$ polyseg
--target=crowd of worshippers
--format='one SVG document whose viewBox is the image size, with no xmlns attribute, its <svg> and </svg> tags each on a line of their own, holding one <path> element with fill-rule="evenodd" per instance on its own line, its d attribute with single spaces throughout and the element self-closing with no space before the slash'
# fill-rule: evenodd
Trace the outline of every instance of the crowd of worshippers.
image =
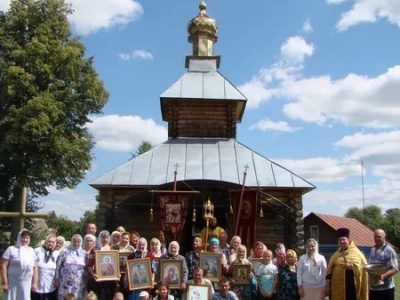
<svg viewBox="0 0 400 300">
<path fill-rule="evenodd" d="M 242 245 L 240 236 L 233 236 L 228 243 L 227 233 L 221 228 L 215 225 L 206 235 L 210 237 L 205 245 L 205 230 L 193 239 L 193 249 L 186 253 L 179 253 L 180 245 L 175 240 L 166 245 L 164 233 L 160 231 L 159 237 L 152 237 L 149 242 L 137 232 L 127 232 L 121 225 L 113 232 L 101 231 L 96 238 L 97 226 L 89 223 L 84 238 L 77 234 L 73 236 L 69 245 L 64 247 L 65 239 L 51 235 L 47 237 L 43 245 L 35 249 L 29 247 L 30 233 L 27 229 L 19 232 L 15 246 L 9 246 L 3 254 L 1 268 L 3 300 L 72 300 L 119 300 L 123 299 L 134 300 L 201 300 L 205 299 L 220 300 L 247 300 L 251 299 L 294 300 L 323 300 L 327 295 L 332 300 L 394 300 L 394 284 L 393 275 L 398 272 L 398 263 L 396 253 L 385 240 L 385 232 L 379 229 L 374 232 L 375 245 L 371 250 L 368 261 L 365 256 L 349 238 L 350 231 L 345 228 L 338 229 L 338 248 L 327 263 L 325 257 L 319 253 L 317 240 L 310 239 L 306 242 L 304 254 L 290 249 L 286 250 L 284 245 L 280 243 L 271 252 L 262 241 L 256 241 L 249 256 L 246 247 Z M 127 260 L 150 258 L 154 280 L 154 287 L 150 289 L 128 290 L 127 276 L 122 273 L 119 281 L 98 281 L 94 260 L 96 251 L 113 250 L 128 253 Z M 169 282 L 162 278 L 159 267 L 152 263 L 158 259 L 163 260 L 171 259 L 182 260 L 183 272 L 183 279 L 178 288 L 172 289 Z M 221 277 L 213 281 L 209 280 L 204 266 L 199 265 L 201 254 L 206 250 L 210 252 L 221 254 Z M 201 298 L 191 297 L 187 299 L 187 288 L 190 284 L 208 286 L 209 296 Z M 232 275 L 232 270 L 235 265 L 247 265 L 249 282 L 241 285 Z M 387 271 L 379 276 L 368 276 L 365 265 L 372 262 L 384 263 L 388 266 Z M 254 261 L 258 261 L 257 267 Z"/>
</svg>

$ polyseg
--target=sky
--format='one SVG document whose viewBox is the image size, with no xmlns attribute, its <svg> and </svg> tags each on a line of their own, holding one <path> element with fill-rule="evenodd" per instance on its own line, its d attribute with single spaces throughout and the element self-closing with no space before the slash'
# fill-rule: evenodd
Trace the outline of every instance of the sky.
<svg viewBox="0 0 400 300">
<path fill-rule="evenodd" d="M 238 127 L 237 139 L 257 152 L 289 169 L 314 184 L 317 188 L 304 196 L 304 211 L 343 215 L 350 206 L 363 207 L 361 159 L 363 163 L 365 205 L 378 204 L 383 210 L 400 206 L 400 98 L 400 56 L 400 0 L 286 0 L 274 1 L 256 0 L 235 2 L 207 0 L 207 13 L 218 21 L 219 29 L 215 53 L 221 56 L 220 72 L 241 90 L 248 99 L 245 115 Z M 87 49 L 87 55 L 94 55 L 96 69 L 111 95 L 102 115 L 94 116 L 88 126 L 96 141 L 92 166 L 82 183 L 73 190 L 58 191 L 49 186 L 50 195 L 38 200 L 44 205 L 43 211 L 53 210 L 75 220 L 79 219 L 85 210 L 93 210 L 96 204 L 94 198 L 97 192 L 87 184 L 99 176 L 127 161 L 143 139 L 158 144 L 167 139 L 166 123 L 161 120 L 159 96 L 183 75 L 185 56 L 191 53 L 191 45 L 187 41 L 186 24 L 197 15 L 199 0 L 160 1 L 106 0 L 69 0 L 76 11 L 70 18 L 74 35 L 80 36 Z M 0 10 L 7 10 L 10 0 L 0 0 Z"/>
</svg>

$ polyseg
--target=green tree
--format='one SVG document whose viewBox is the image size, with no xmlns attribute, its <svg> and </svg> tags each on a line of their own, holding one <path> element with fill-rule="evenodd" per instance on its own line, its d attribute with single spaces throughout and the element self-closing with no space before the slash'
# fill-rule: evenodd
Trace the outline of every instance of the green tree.
<svg viewBox="0 0 400 300">
<path fill-rule="evenodd" d="M 138 147 L 135 153 L 131 153 L 131 158 L 129 159 L 132 159 L 138 156 L 147 152 L 153 148 L 155 146 L 150 142 L 145 140 L 144 139 Z"/>
<path fill-rule="evenodd" d="M 385 222 L 383 228 L 384 228 L 386 232 L 387 238 L 390 242 L 398 248 L 400 248 L 400 209 L 398 208 L 387 209 L 384 215 L 385 217 Z"/>
<path fill-rule="evenodd" d="M 62 215 L 58 216 L 56 215 L 54 211 L 49 213 L 51 214 L 50 215 L 47 224 L 50 230 L 51 229 L 56 230 L 58 236 L 63 236 L 66 240 L 67 241 L 71 240 L 72 236 L 76 234 L 82 234 L 80 223 L 72 220 L 68 219 L 68 217 Z"/>
<path fill-rule="evenodd" d="M 19 210 L 17 200 L 20 196 L 22 187 L 27 186 L 32 197 L 48 195 L 47 187 L 52 185 L 58 188 L 73 188 L 83 179 L 92 159 L 91 151 L 95 143 L 86 125 L 90 120 L 89 115 L 101 113 L 109 95 L 93 66 L 94 58 L 86 56 L 85 48 L 78 38 L 72 36 L 68 18 L 73 12 L 70 5 L 61 0 L 12 0 L 8 12 L 0 12 L 0 183 L 3 189 L 1 197 L 12 203 L 12 210 Z"/>
<path fill-rule="evenodd" d="M 380 228 L 382 228 L 384 224 L 384 217 L 382 213 L 382 209 L 379 206 L 375 205 L 369 205 L 364 208 L 353 207 L 349 208 L 345 215 L 346 217 L 355 218 L 365 225 L 372 229 L 373 230 Z"/>
</svg>

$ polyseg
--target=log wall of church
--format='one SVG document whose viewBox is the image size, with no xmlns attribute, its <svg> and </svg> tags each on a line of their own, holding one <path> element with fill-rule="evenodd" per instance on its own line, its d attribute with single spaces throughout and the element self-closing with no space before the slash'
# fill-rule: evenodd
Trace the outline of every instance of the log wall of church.
<svg viewBox="0 0 400 300">
<path fill-rule="evenodd" d="M 100 192 L 100 197 L 98 221 L 98 226 L 99 230 L 106 229 L 111 231 L 115 230 L 117 226 L 122 225 L 129 231 L 137 231 L 148 239 L 154 237 L 158 237 L 161 223 L 159 204 L 156 200 L 153 204 L 153 221 L 149 222 L 150 201 L 147 197 L 135 202 L 135 206 L 131 206 L 129 210 L 118 207 L 120 203 L 143 191 L 143 189 L 137 189 L 128 188 L 124 189 L 105 189 Z M 257 217 L 256 224 L 255 242 L 259 240 L 265 243 L 269 249 L 274 249 L 277 243 L 284 243 L 287 248 L 295 248 L 300 252 L 304 250 L 303 206 L 301 194 L 296 194 L 286 190 L 272 190 L 266 192 L 289 206 L 277 213 L 270 204 L 263 204 L 264 218 Z M 234 216 L 229 214 L 225 228 L 227 230 L 229 242 L 234 235 Z M 191 209 L 188 210 L 188 220 L 185 226 L 192 226 L 191 219 Z M 225 209 L 229 210 L 229 204 L 227 201 Z M 260 208 L 258 205 L 257 214 L 259 213 Z M 198 214 L 201 213 L 198 209 Z"/>
</svg>

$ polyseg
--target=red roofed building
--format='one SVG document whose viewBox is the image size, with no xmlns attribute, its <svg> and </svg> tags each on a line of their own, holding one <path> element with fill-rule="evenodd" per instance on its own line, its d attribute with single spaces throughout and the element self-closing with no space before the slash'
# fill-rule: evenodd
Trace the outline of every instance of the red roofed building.
<svg viewBox="0 0 400 300">
<path fill-rule="evenodd" d="M 304 228 L 305 240 L 312 238 L 316 239 L 319 243 L 320 253 L 324 255 L 328 258 L 331 254 L 337 250 L 338 246 L 336 230 L 340 228 L 348 228 L 350 231 L 350 238 L 364 254 L 368 257 L 371 249 L 374 245 L 374 237 L 373 239 L 374 232 L 355 218 L 350 218 L 311 212 L 311 213 L 304 217 Z"/>
</svg>

